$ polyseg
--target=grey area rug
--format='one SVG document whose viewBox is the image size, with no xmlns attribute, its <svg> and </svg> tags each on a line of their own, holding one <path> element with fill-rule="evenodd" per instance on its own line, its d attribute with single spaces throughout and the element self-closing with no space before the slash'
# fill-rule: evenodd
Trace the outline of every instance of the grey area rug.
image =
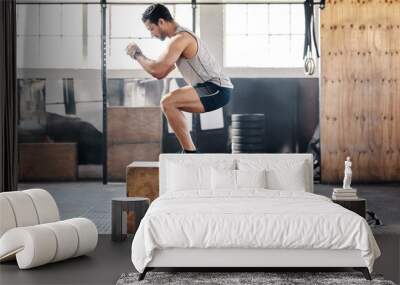
<svg viewBox="0 0 400 285">
<path fill-rule="evenodd" d="M 382 276 L 372 275 L 373 281 L 366 280 L 360 272 L 320 272 L 316 273 L 312 272 L 226 272 L 148 272 L 144 280 L 138 281 L 139 273 L 132 273 L 122 274 L 115 285 L 139 285 L 154 284 L 161 285 L 165 284 L 176 285 L 192 284 L 235 285 L 249 284 L 286 285 L 310 284 L 339 285 L 356 285 L 360 284 L 377 285 L 396 285 L 392 281 L 384 280 Z"/>
</svg>

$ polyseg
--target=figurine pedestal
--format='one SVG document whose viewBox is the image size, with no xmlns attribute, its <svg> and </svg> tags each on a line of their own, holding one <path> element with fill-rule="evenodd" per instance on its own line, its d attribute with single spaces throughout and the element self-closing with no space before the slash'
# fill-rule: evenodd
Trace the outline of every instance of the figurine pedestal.
<svg viewBox="0 0 400 285">
<path fill-rule="evenodd" d="M 342 188 L 334 188 L 333 190 L 335 191 L 333 192 L 338 191 L 340 192 L 338 193 L 349 191 L 349 190 L 351 191 L 355 191 L 357 194 L 357 189 L 355 188 L 350 188 L 346 189 Z"/>
<path fill-rule="evenodd" d="M 342 188 L 334 188 L 332 194 L 332 200 L 357 200 L 359 199 L 357 196 L 357 189 L 355 188 L 344 189 Z"/>
</svg>

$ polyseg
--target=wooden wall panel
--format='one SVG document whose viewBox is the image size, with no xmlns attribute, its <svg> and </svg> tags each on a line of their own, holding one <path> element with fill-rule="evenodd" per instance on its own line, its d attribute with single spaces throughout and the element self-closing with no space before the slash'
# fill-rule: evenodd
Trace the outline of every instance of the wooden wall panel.
<svg viewBox="0 0 400 285">
<path fill-rule="evenodd" d="M 344 161 L 346 156 L 351 156 L 353 161 L 353 181 L 366 182 L 400 181 L 400 0 L 330 0 L 321 12 L 321 83 L 320 108 L 322 182 L 340 182 L 343 178 Z"/>
</svg>

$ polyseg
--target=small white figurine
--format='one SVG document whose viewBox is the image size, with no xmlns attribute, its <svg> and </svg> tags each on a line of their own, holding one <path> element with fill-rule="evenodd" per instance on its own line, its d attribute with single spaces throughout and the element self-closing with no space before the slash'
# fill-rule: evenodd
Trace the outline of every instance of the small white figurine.
<svg viewBox="0 0 400 285">
<path fill-rule="evenodd" d="M 343 189 L 352 189 L 350 185 L 351 185 L 352 170 L 351 169 L 352 163 L 349 156 L 348 158 L 347 156 L 345 163 L 344 177 L 343 184 Z"/>
</svg>

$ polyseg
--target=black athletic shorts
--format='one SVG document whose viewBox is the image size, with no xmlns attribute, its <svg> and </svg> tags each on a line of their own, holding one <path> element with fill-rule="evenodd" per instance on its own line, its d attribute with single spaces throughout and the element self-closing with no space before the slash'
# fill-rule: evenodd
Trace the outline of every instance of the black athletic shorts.
<svg viewBox="0 0 400 285">
<path fill-rule="evenodd" d="M 207 81 L 207 82 L 197 84 L 194 87 L 204 107 L 206 113 L 220 108 L 224 106 L 229 102 L 233 89 L 234 88 L 228 88 L 219 86 L 211 82 Z"/>
</svg>

